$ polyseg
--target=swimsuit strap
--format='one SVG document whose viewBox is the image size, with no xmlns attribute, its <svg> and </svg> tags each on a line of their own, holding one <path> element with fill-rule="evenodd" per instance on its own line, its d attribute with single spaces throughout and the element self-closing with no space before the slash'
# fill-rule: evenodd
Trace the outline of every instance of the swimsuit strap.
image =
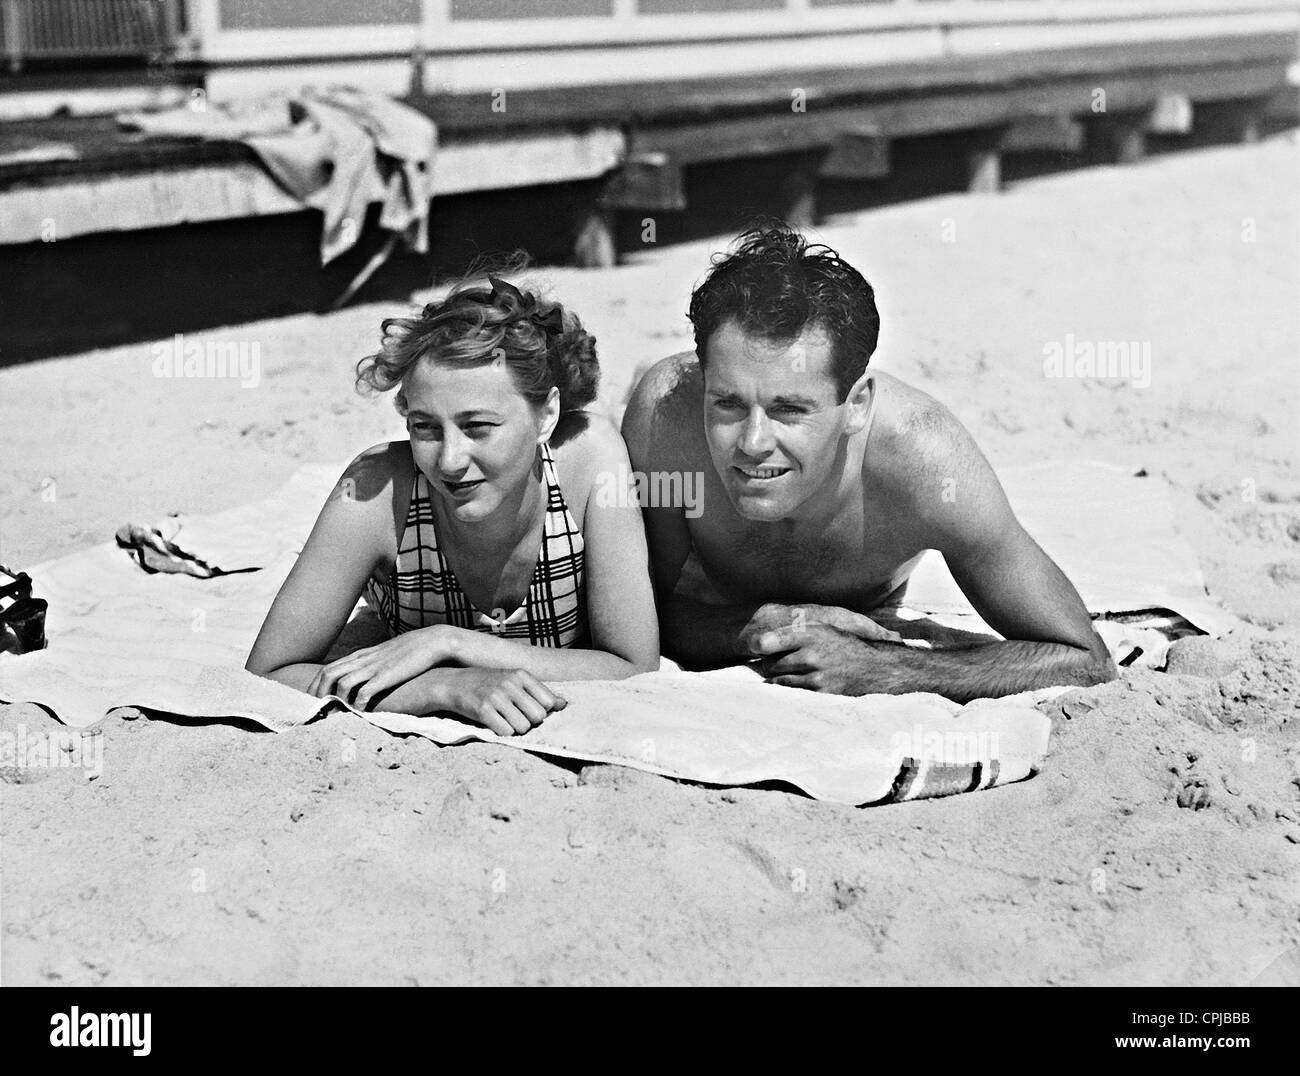
<svg viewBox="0 0 1300 1076">
<path fill-rule="evenodd" d="M 541 446 L 543 474 L 546 485 L 547 511 L 544 523 L 542 544 L 530 583 L 527 601 L 530 640 L 550 645 L 567 645 L 562 640 L 568 639 L 571 646 L 576 636 L 585 630 L 584 542 L 583 537 L 564 499 L 549 444 Z"/>
<path fill-rule="evenodd" d="M 546 486 L 546 500 L 547 510 L 544 531 L 544 535 L 575 533 L 580 533 L 567 506 L 556 472 L 554 458 L 548 444 L 543 443 L 541 449 L 543 476 Z"/>
</svg>

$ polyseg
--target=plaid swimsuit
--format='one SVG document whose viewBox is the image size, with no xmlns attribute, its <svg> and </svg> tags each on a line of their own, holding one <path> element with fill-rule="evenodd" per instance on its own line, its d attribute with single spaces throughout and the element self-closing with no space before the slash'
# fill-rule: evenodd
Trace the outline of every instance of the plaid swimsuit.
<svg viewBox="0 0 1300 1076">
<path fill-rule="evenodd" d="M 369 605 L 377 611 L 391 637 L 426 625 L 443 624 L 486 632 L 540 646 L 567 647 L 585 645 L 588 635 L 585 591 L 583 537 L 567 507 L 558 482 L 549 446 L 541 446 L 547 506 L 540 554 L 533 571 L 524 604 L 499 620 L 474 608 L 439 549 L 428 482 L 423 473 L 416 467 L 409 507 L 395 565 L 383 581 L 368 580 L 364 594 Z"/>
</svg>

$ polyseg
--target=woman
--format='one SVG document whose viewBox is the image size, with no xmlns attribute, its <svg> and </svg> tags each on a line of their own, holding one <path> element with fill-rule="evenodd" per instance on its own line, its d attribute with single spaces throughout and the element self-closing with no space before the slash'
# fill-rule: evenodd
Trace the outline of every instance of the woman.
<svg viewBox="0 0 1300 1076">
<path fill-rule="evenodd" d="M 336 693 L 357 706 L 419 714 L 448 710 L 503 735 L 526 732 L 566 703 L 542 681 L 621 678 L 658 668 L 658 637 L 645 538 L 635 496 L 609 495 L 615 479 L 626 484 L 631 469 L 622 439 L 610 423 L 583 410 L 595 397 L 599 370 L 594 339 L 571 312 L 492 277 L 490 287 L 462 285 L 414 318 L 385 320 L 381 351 L 357 364 L 358 389 L 396 390 L 395 405 L 405 419 L 410 440 L 375 446 L 352 461 L 325 506 L 266 618 L 245 666 L 251 671 L 320 697 Z M 390 639 L 326 665 L 321 664 L 363 592 L 382 617 Z"/>
</svg>

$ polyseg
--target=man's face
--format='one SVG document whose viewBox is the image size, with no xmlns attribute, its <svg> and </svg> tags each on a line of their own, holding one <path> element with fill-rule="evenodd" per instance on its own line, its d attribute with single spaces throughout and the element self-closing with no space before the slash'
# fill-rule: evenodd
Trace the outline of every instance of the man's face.
<svg viewBox="0 0 1300 1076">
<path fill-rule="evenodd" d="M 820 329 L 808 328 L 792 343 L 777 343 L 745 335 L 733 322 L 724 323 L 709 339 L 704 367 L 705 430 L 713 462 L 736 511 L 746 519 L 772 521 L 794 517 L 811 496 L 836 485 L 842 463 L 840 451 L 845 431 L 844 415 L 831 369 L 831 344 Z"/>
</svg>

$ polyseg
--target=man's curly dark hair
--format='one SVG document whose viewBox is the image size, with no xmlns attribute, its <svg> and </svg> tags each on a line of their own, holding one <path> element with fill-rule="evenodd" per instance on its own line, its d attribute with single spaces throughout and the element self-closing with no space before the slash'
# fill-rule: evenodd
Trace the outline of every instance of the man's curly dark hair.
<svg viewBox="0 0 1300 1076">
<path fill-rule="evenodd" d="M 832 346 L 832 370 L 841 402 L 866 368 L 878 342 L 880 322 L 873 289 L 866 279 L 828 246 L 809 244 L 806 238 L 784 223 L 774 222 L 753 227 L 741 235 L 730 253 L 718 255 L 704 282 L 693 291 L 688 314 L 694 328 L 696 354 L 704 366 L 708 339 L 724 324 L 732 321 L 747 335 L 778 343 L 794 341 L 806 327 L 818 327 L 826 333 Z"/>
</svg>

